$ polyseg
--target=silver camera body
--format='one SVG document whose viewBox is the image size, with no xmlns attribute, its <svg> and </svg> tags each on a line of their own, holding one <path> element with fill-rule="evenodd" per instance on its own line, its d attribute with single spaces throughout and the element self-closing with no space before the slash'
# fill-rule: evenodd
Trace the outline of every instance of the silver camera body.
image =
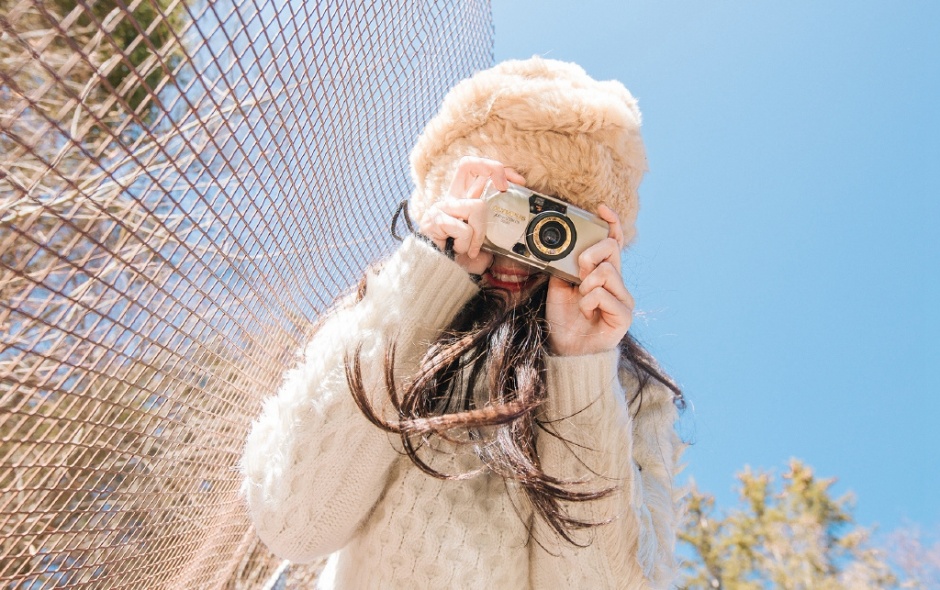
<svg viewBox="0 0 940 590">
<path fill-rule="evenodd" d="M 510 182 L 508 190 L 501 192 L 490 183 L 484 189 L 483 198 L 487 204 L 487 223 L 483 249 L 509 258 L 577 285 L 581 282 L 578 270 L 578 257 L 587 248 L 608 237 L 609 225 L 604 220 L 593 214 L 553 197 L 541 194 Z"/>
</svg>

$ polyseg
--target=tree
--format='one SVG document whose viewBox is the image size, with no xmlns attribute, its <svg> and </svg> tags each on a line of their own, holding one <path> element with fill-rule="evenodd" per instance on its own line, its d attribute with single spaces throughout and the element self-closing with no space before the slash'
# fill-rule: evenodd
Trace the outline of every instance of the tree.
<svg viewBox="0 0 940 590">
<path fill-rule="evenodd" d="M 918 526 L 911 525 L 900 528 L 888 535 L 887 543 L 892 563 L 896 565 L 896 569 L 903 573 L 908 580 L 903 587 L 919 590 L 924 590 L 940 588 L 940 542 L 935 535 L 932 540 Z"/>
<path fill-rule="evenodd" d="M 235 263 L 223 244 L 207 246 L 197 238 L 211 222 L 197 212 L 173 208 L 172 189 L 185 186 L 190 169 L 202 171 L 211 133 L 202 128 L 187 134 L 188 152 L 166 148 L 183 142 L 181 129 L 169 112 L 165 94 L 183 93 L 187 70 L 181 70 L 184 4 L 177 0 L 138 2 L 54 0 L 0 0 L 0 410 L 0 577 L 4 588 L 141 586 L 210 587 L 238 565 L 239 549 L 256 545 L 238 500 L 234 470 L 246 421 L 237 412 L 254 412 L 258 403 L 247 394 L 283 370 L 269 359 L 295 338 L 273 322 L 249 333 L 193 328 L 197 319 L 218 309 L 211 292 L 195 298 L 189 275 L 206 268 L 195 263 L 212 257 L 221 276 Z M 255 570 L 280 561 L 256 551 Z M 210 126 L 223 119 L 221 113 L 208 113 L 200 120 Z M 259 374 L 265 364 L 275 375 Z"/>
<path fill-rule="evenodd" d="M 792 460 L 780 486 L 769 472 L 752 472 L 748 467 L 738 476 L 740 505 L 721 515 L 716 515 L 714 497 L 700 492 L 693 483 L 687 501 L 688 518 L 678 540 L 691 551 L 692 559 L 684 563 L 682 586 L 692 589 L 760 590 L 767 588 L 794 590 L 851 590 L 904 587 L 918 588 L 917 581 L 907 581 L 902 585 L 889 563 L 887 553 L 871 544 L 869 530 L 856 524 L 852 517 L 853 499 L 850 494 L 834 499 L 831 488 L 835 480 L 817 478 L 811 468 L 796 460 Z"/>
</svg>

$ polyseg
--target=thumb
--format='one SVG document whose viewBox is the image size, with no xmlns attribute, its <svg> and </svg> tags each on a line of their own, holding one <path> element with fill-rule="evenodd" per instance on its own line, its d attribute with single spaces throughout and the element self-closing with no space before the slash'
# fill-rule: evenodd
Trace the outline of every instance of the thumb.
<svg viewBox="0 0 940 590">
<path fill-rule="evenodd" d="M 570 295 L 576 288 L 567 282 L 553 275 L 549 276 L 548 289 L 548 296 L 551 298 L 556 298 L 560 295 Z"/>
<path fill-rule="evenodd" d="M 466 254 L 461 254 L 456 257 L 455 261 L 467 270 L 469 274 L 482 275 L 488 269 L 492 262 L 493 256 L 490 252 L 481 250 L 475 258 L 471 258 Z"/>
</svg>

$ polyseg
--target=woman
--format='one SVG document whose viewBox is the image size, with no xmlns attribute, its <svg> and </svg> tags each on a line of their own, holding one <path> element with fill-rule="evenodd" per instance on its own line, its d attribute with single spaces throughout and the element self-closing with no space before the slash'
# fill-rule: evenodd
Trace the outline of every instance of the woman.
<svg viewBox="0 0 940 590">
<path fill-rule="evenodd" d="M 409 208 L 419 227 L 380 268 L 369 273 L 354 300 L 338 307 L 319 327 L 303 357 L 251 428 L 243 462 L 245 493 L 258 534 L 275 553 L 298 563 L 334 552 L 320 586 L 342 588 L 670 588 L 676 572 L 673 554 L 677 517 L 673 478 L 681 447 L 673 428 L 682 394 L 627 333 L 634 303 L 620 276 L 620 251 L 633 235 L 639 183 L 646 166 L 635 99 L 617 82 L 596 82 L 575 65 L 534 58 L 504 63 L 460 83 L 446 97 L 440 113 L 427 125 L 410 158 L 416 187 Z M 579 258 L 580 285 L 576 286 L 482 250 L 486 208 L 481 196 L 487 181 L 502 191 L 513 181 L 596 213 L 610 225 L 609 237 L 585 251 Z"/>
</svg>

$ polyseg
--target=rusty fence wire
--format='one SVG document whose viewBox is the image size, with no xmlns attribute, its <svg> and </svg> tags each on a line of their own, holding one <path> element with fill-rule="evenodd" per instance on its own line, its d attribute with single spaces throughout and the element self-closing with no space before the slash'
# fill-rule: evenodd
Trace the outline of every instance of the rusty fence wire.
<svg viewBox="0 0 940 590">
<path fill-rule="evenodd" d="M 450 85 L 492 61 L 492 26 L 488 0 L 328 2 L 281 0 L 0 0 L 0 494 L 0 584 L 5 588 L 261 588 L 281 574 L 279 584 L 301 587 L 316 576 L 316 566 L 287 568 L 255 539 L 239 496 L 238 460 L 249 423 L 290 365 L 316 317 L 360 276 L 364 267 L 393 247 L 386 227 L 397 203 L 410 194 L 406 152 Z"/>
</svg>

